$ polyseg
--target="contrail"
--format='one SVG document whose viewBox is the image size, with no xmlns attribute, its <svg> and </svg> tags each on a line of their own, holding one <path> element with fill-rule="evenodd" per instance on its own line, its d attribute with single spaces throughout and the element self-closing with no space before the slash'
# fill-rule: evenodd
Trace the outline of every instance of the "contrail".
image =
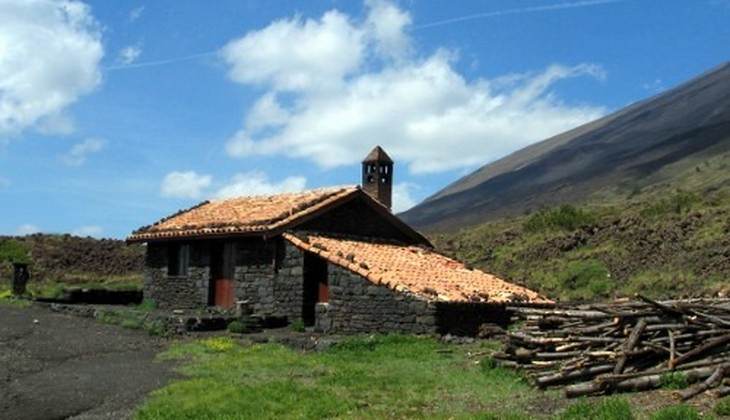
<svg viewBox="0 0 730 420">
<path fill-rule="evenodd" d="M 549 5 L 529 7 L 523 8 L 509 9 L 498 11 L 480 13 L 442 20 L 414 26 L 413 29 L 417 30 L 452 24 L 465 21 L 510 15 L 533 13 L 567 9 L 596 6 L 607 4 L 624 2 L 630 0 L 582 0 L 584 1 L 567 2 Z"/>
<path fill-rule="evenodd" d="M 474 14 L 436 21 L 414 26 L 412 30 L 418 30 L 447 25 L 472 20 L 482 19 L 509 15 L 533 13 L 558 10 L 587 7 L 630 1 L 631 0 L 581 0 L 583 1 L 566 2 L 549 5 L 520 8 Z M 111 71 L 150 67 L 171 64 L 186 61 L 217 54 L 219 50 L 205 52 L 162 60 L 142 62 L 125 65 L 115 65 L 106 67 L 105 69 Z"/>
<path fill-rule="evenodd" d="M 124 65 L 119 65 L 109 66 L 104 69 L 112 71 L 117 70 L 121 70 L 139 68 L 156 66 L 170 64 L 179 62 L 192 60 L 203 57 L 210 56 L 215 54 L 219 51 L 216 50 L 184 56 L 161 60 L 135 63 Z"/>
</svg>

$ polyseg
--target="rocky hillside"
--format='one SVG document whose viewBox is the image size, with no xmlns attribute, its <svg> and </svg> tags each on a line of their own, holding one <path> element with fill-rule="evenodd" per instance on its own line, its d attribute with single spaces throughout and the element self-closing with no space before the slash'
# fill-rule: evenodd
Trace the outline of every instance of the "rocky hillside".
<svg viewBox="0 0 730 420">
<path fill-rule="evenodd" d="M 635 104 L 606 117 L 521 150 L 490 164 L 455 182 L 417 206 L 401 215 L 408 222 L 426 231 L 451 231 L 463 227 L 566 203 L 624 202 L 632 197 L 666 188 L 682 188 L 676 177 L 695 168 L 703 173 L 703 178 L 695 180 L 694 188 L 708 193 L 730 182 L 729 172 L 703 166 L 708 162 L 730 151 L 730 62 L 663 94 Z"/>
<path fill-rule="evenodd" d="M 434 241 L 443 251 L 463 259 L 473 265 L 538 290 L 552 297 L 564 300 L 598 300 L 641 293 L 657 297 L 676 297 L 726 295 L 730 294 L 730 186 L 710 193 L 675 192 L 632 201 L 627 206 L 583 207 L 561 206 L 506 220 L 488 223 L 456 233 L 435 235 Z"/>
<path fill-rule="evenodd" d="M 84 238 L 67 235 L 34 234 L 22 237 L 0 237 L 0 260 L 6 260 L 0 264 L 0 281 L 7 281 L 12 276 L 12 269 L 7 260 L 15 258 L 27 258 L 34 281 L 44 281 L 70 283 L 98 282 L 110 278 L 132 278 L 139 277 L 143 266 L 144 248 L 138 245 L 127 246 L 122 240 Z"/>
</svg>

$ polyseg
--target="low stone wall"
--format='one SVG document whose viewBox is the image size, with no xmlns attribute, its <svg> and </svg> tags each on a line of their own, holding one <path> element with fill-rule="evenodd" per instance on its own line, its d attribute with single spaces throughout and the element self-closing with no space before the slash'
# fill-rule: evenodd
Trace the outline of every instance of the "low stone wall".
<svg viewBox="0 0 730 420">
<path fill-rule="evenodd" d="M 437 328 L 435 307 L 428 302 L 410 294 L 396 292 L 385 286 L 376 285 L 364 278 L 340 267 L 330 264 L 329 269 L 329 297 L 328 312 L 333 332 L 350 333 L 381 332 L 381 333 L 394 332 L 422 334 L 436 333 Z"/>
</svg>

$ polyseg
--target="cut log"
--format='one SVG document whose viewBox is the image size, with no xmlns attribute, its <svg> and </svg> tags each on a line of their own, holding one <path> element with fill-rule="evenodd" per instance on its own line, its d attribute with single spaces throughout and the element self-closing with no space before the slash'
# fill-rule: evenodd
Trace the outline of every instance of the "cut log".
<svg viewBox="0 0 730 420">
<path fill-rule="evenodd" d="M 674 394 L 677 396 L 683 401 L 687 400 L 697 395 L 720 385 L 725 375 L 725 367 L 718 367 L 706 380 L 696 385 L 680 391 Z"/>
</svg>

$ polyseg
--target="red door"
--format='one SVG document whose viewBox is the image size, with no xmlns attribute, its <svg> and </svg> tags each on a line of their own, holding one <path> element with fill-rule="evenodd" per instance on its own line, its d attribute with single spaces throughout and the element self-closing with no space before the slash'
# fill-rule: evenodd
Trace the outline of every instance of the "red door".
<svg viewBox="0 0 730 420">
<path fill-rule="evenodd" d="M 215 300 L 214 304 L 219 307 L 226 308 L 232 308 L 235 304 L 234 281 L 227 279 L 216 279 L 214 292 Z"/>
</svg>

